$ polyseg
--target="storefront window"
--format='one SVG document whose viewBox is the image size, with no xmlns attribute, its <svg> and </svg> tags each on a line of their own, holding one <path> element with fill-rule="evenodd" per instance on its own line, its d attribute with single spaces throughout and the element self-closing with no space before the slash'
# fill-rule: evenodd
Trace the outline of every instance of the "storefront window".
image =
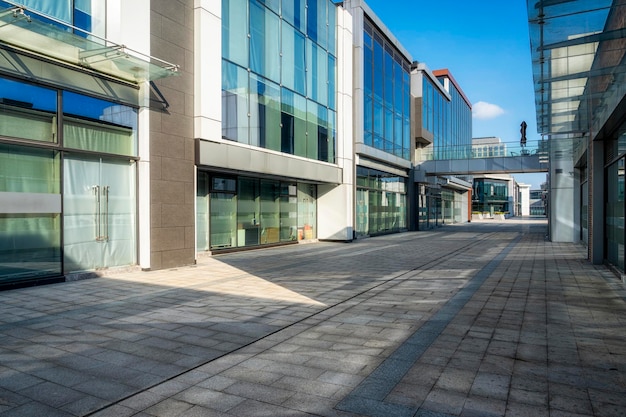
<svg viewBox="0 0 626 417">
<path fill-rule="evenodd" d="M 49 89 L 0 77 L 0 136 L 5 136 L 47 142 L 57 142 L 57 94 L 56 90 Z"/>
<path fill-rule="evenodd" d="M 60 165 L 59 151 L 34 149 L 19 146 L 0 144 L 0 201 L 4 202 L 0 207 L 0 284 L 30 277 L 57 275 L 61 273 L 61 224 Z"/>
<path fill-rule="evenodd" d="M 302 184 L 243 177 L 236 178 L 212 177 L 207 173 L 199 173 L 197 195 L 197 246 L 199 251 L 235 247 L 245 247 L 316 238 L 317 214 L 316 198 L 317 188 L 314 184 Z"/>
<path fill-rule="evenodd" d="M 137 155 L 137 110 L 131 107 L 65 91 L 63 91 L 63 121 L 64 143 L 66 147 L 104 153 L 133 156 Z"/>
<path fill-rule="evenodd" d="M 357 173 L 357 236 L 396 232 L 406 229 L 407 225 L 406 192 L 406 179 L 401 177 L 375 170 L 362 167 L 357 167 Z M 358 184 L 367 184 L 365 188 L 358 185 Z"/>
</svg>

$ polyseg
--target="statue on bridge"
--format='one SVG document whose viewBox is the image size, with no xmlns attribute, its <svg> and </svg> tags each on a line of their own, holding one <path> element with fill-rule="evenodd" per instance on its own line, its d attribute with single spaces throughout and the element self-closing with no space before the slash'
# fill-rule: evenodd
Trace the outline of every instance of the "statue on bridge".
<svg viewBox="0 0 626 417">
<path fill-rule="evenodd" d="M 525 121 L 522 121 L 520 130 L 521 134 L 520 145 L 521 143 L 522 148 L 526 146 L 527 139 L 526 137 L 526 133 L 527 125 Z"/>
</svg>

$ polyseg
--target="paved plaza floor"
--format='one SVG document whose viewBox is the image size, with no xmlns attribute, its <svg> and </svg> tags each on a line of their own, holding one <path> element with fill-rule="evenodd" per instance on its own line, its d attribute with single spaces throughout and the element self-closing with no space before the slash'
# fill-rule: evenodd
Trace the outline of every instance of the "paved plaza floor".
<svg viewBox="0 0 626 417">
<path fill-rule="evenodd" d="M 0 292 L 0 416 L 194 417 L 407 416 L 435 417 L 456 416 L 626 416 L 626 286 L 604 266 L 595 266 L 586 261 L 586 249 L 578 244 L 547 242 L 545 219 L 508 219 L 447 226 L 431 231 L 394 234 L 342 243 L 321 242 L 203 257 L 195 266 L 160 271 L 117 273 L 94 279 Z"/>
</svg>

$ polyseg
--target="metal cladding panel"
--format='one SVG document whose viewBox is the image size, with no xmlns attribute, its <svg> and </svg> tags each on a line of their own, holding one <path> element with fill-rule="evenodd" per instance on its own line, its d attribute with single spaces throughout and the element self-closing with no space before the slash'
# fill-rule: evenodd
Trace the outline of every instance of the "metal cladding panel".
<svg viewBox="0 0 626 417">
<path fill-rule="evenodd" d="M 342 170 L 338 166 L 265 150 L 263 149 L 218 142 L 199 140 L 198 166 L 228 170 L 236 172 L 258 174 L 277 177 L 304 180 L 319 183 L 338 184 L 342 183 Z"/>
</svg>

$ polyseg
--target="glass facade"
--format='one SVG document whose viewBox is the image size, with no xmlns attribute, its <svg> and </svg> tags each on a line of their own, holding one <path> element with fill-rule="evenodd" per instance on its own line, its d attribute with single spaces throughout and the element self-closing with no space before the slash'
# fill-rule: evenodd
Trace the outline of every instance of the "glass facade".
<svg viewBox="0 0 626 417">
<path fill-rule="evenodd" d="M 198 177 L 197 204 L 198 209 L 197 234 L 198 251 L 216 250 L 239 247 L 252 247 L 262 245 L 282 243 L 314 238 L 317 228 L 316 217 L 316 185 L 284 181 L 266 180 L 248 177 L 232 177 L 204 172 L 199 172 Z"/>
<path fill-rule="evenodd" d="M 385 233 L 398 232 L 407 229 L 407 197 L 406 192 L 407 182 L 406 178 L 359 166 L 357 170 L 356 222 L 356 232 L 357 236 L 375 235 Z"/>
<path fill-rule="evenodd" d="M 474 178 L 474 188 L 472 198 L 472 211 L 479 213 L 488 213 L 492 215 L 495 213 L 513 213 L 513 208 L 511 204 L 509 193 L 509 182 L 505 180 Z"/>
<path fill-rule="evenodd" d="M 472 131 L 471 108 L 465 101 L 461 93 L 452 82 L 448 83 L 451 100 L 447 99 L 428 77 L 424 76 L 423 81 L 422 115 L 423 127 L 433 134 L 434 159 L 466 158 L 471 157 L 472 145 Z M 440 77 L 440 81 L 443 85 L 444 80 Z"/>
<path fill-rule="evenodd" d="M 225 139 L 312 159 L 334 163 L 336 148 L 336 82 L 335 31 L 336 5 L 328 0 L 267 1 L 247 0 L 222 0 L 222 135 Z"/>
<path fill-rule="evenodd" d="M 46 88 L 18 80 L 0 77 L 0 201 L 8 203 L 0 206 L 0 284 L 28 279 L 113 266 L 134 264 L 136 260 L 136 219 L 135 160 L 137 153 L 137 108 L 58 89 Z"/>
<path fill-rule="evenodd" d="M 411 140 L 410 135 L 410 64 L 384 36 L 367 20 L 364 24 L 363 40 L 364 44 L 364 111 L 363 115 L 364 123 L 364 136 L 363 140 L 365 144 L 410 161 Z"/>
</svg>

